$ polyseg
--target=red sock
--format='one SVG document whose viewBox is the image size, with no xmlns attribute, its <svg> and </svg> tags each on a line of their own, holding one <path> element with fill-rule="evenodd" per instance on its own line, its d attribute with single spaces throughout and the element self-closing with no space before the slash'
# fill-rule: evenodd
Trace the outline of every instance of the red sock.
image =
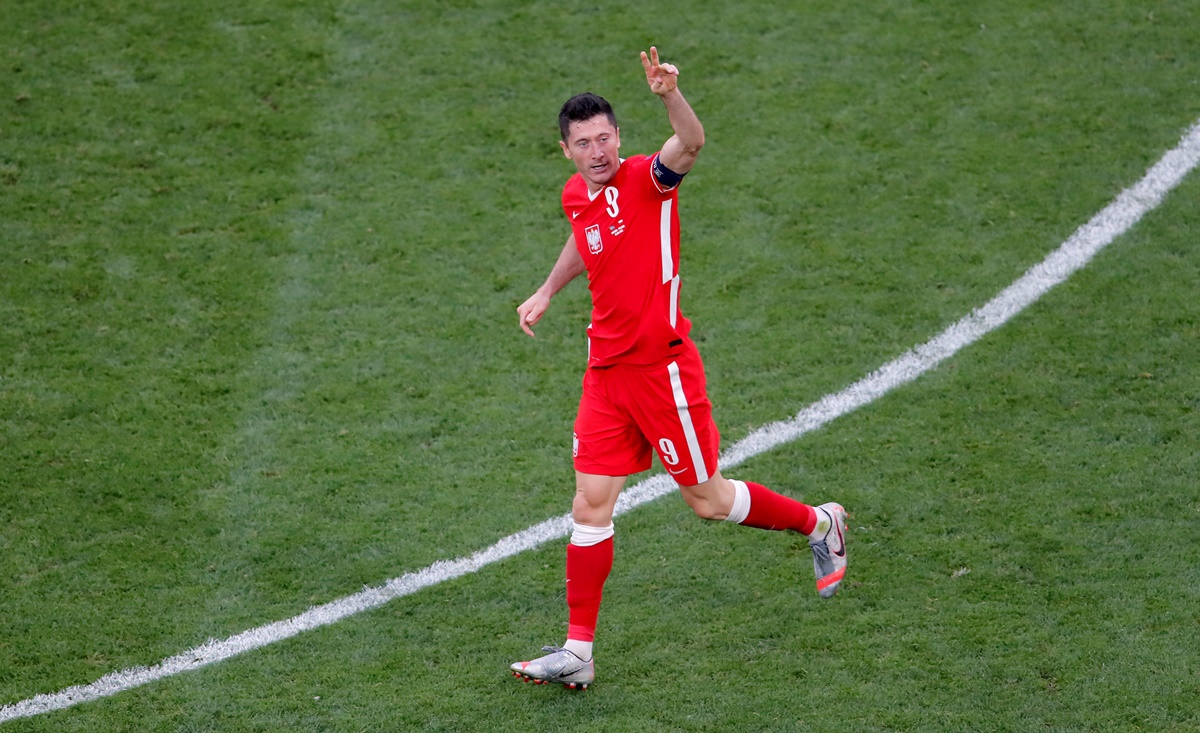
<svg viewBox="0 0 1200 733">
<path fill-rule="evenodd" d="M 594 638 L 602 595 L 603 586 L 612 568 L 614 559 L 613 538 L 609 538 L 595 545 L 581 547 L 570 543 L 567 547 L 566 574 L 567 581 L 566 594 L 569 611 L 568 639 L 591 642 Z"/>
<path fill-rule="evenodd" d="M 777 493 L 759 484 L 749 482 L 745 482 L 750 494 L 750 506 L 748 515 L 741 525 L 770 530 L 791 530 L 804 534 L 812 532 L 816 524 L 816 515 L 812 507 Z"/>
</svg>

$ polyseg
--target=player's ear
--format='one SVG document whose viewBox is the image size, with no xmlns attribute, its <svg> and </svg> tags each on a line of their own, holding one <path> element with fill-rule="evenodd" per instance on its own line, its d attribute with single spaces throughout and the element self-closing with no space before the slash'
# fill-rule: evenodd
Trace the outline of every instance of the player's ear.
<svg viewBox="0 0 1200 733">
<path fill-rule="evenodd" d="M 571 160 L 572 156 L 568 146 L 565 141 L 559 140 L 559 144 L 563 151 L 565 157 Z"/>
</svg>

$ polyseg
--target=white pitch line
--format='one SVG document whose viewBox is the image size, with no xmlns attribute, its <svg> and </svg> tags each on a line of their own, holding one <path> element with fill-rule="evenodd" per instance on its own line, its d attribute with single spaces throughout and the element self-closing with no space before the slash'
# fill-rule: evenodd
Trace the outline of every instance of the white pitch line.
<svg viewBox="0 0 1200 733">
<path fill-rule="evenodd" d="M 1164 197 L 1200 163 L 1200 120 L 1186 132 L 1178 145 L 1163 156 L 1138 183 L 1124 191 L 1049 256 L 983 306 L 973 311 L 931 340 L 912 349 L 838 393 L 829 395 L 802 410 L 793 418 L 764 426 L 732 446 L 720 459 L 720 465 L 727 469 L 816 429 L 908 383 L 1004 323 L 1084 266 L 1097 254 L 1161 203 Z M 138 667 L 110 673 L 91 683 L 37 696 L 0 708 L 0 723 L 50 712 L 106 697 L 187 671 L 197 669 L 341 620 L 437 584 L 472 573 L 488 565 L 566 536 L 570 530 L 570 514 L 549 519 L 512 535 L 468 557 L 439 562 L 347 597 L 313 608 L 293 618 L 258 627 L 221 640 L 213 640 L 149 667 Z M 675 490 L 675 483 L 664 473 L 645 479 L 622 493 L 615 510 L 618 516 Z"/>
</svg>

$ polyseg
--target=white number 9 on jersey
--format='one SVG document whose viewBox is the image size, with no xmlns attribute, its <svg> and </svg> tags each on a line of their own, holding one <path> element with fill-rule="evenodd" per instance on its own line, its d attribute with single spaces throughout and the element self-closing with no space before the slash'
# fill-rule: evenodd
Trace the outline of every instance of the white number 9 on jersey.
<svg viewBox="0 0 1200 733">
<path fill-rule="evenodd" d="M 620 211 L 617 201 L 619 191 L 614 187 L 610 186 L 605 189 L 605 197 L 608 204 L 607 212 L 610 217 L 615 218 L 619 215 Z"/>
<path fill-rule="evenodd" d="M 661 460 L 666 464 L 670 466 L 675 466 L 679 464 L 679 457 L 676 449 L 673 443 L 670 439 L 664 438 L 658 442 L 659 451 Z"/>
</svg>

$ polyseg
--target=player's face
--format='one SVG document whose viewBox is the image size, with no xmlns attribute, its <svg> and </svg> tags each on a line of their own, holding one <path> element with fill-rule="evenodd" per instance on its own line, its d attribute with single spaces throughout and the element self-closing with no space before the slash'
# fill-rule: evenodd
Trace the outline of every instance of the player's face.
<svg viewBox="0 0 1200 733">
<path fill-rule="evenodd" d="M 570 123 L 568 140 L 559 142 L 566 157 L 572 160 L 592 191 L 597 191 L 615 175 L 619 166 L 619 129 L 612 124 L 606 115 L 600 114 L 586 121 Z"/>
</svg>

